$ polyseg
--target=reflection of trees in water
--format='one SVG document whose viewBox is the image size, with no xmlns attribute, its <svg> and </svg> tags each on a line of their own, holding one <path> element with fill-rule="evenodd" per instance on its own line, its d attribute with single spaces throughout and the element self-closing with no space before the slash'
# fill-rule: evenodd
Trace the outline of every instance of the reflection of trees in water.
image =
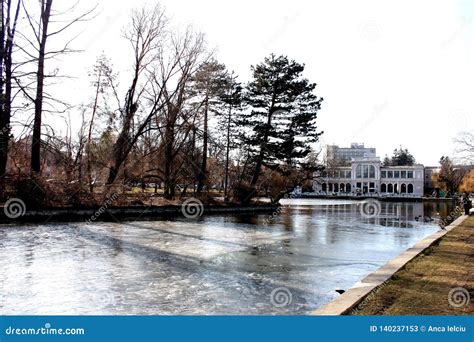
<svg viewBox="0 0 474 342">
<path fill-rule="evenodd" d="M 452 202 L 423 202 L 424 211 L 426 216 L 445 218 L 454 210 L 455 206 Z"/>
</svg>

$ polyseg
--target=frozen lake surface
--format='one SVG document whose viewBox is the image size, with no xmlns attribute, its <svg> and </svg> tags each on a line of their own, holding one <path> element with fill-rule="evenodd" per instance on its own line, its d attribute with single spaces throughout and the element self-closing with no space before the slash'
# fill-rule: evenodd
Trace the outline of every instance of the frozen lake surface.
<svg viewBox="0 0 474 342">
<path fill-rule="evenodd" d="M 438 230 L 437 219 L 447 213 L 446 204 L 408 203 L 380 203 L 380 211 L 377 215 L 363 213 L 360 203 L 353 201 L 323 200 L 286 200 L 282 211 L 270 217 L 266 215 L 242 215 L 208 216 L 195 220 L 180 218 L 173 220 L 113 223 L 78 223 L 35 225 L 0 225 L 0 258 L 2 265 L 0 276 L 0 310 L 1 314 L 220 314 L 307 314 L 338 296 L 335 289 L 347 289 L 424 237 Z"/>
</svg>

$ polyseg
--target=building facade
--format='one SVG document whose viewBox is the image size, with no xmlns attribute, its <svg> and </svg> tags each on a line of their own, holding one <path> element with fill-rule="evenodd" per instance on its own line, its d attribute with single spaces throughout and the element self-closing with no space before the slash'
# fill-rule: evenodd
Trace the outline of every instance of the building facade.
<svg viewBox="0 0 474 342">
<path fill-rule="evenodd" d="M 424 165 L 418 164 L 411 166 L 382 166 L 379 157 L 352 158 L 350 165 L 346 167 L 337 167 L 320 177 L 315 179 L 313 183 L 313 188 L 316 193 L 330 195 L 342 194 L 356 196 L 362 195 L 369 196 L 400 197 L 422 197 L 424 186 Z"/>
</svg>

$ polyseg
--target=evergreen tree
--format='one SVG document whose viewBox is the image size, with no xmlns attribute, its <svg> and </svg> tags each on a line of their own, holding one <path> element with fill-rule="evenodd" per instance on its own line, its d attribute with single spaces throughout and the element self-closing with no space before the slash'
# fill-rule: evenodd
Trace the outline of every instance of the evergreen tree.
<svg viewBox="0 0 474 342">
<path fill-rule="evenodd" d="M 210 112 L 215 112 L 215 106 L 218 102 L 220 94 L 222 95 L 226 80 L 227 73 L 224 65 L 214 60 L 202 64 L 193 77 L 190 87 L 191 93 L 199 98 L 199 103 L 197 104 L 202 111 L 203 123 L 202 138 L 203 136 L 203 149 L 200 169 L 197 179 L 198 177 L 197 193 L 201 192 L 207 179 L 207 165 L 209 134 L 209 117 Z"/>
<path fill-rule="evenodd" d="M 230 151 L 237 146 L 237 139 L 238 127 L 236 119 L 236 115 L 242 108 L 242 88 L 241 83 L 237 82 L 237 78 L 233 72 L 227 78 L 223 93 L 221 94 L 220 99 L 221 105 L 216 113 L 219 115 L 219 119 L 218 128 L 219 128 L 218 135 L 223 138 L 222 140 L 225 146 L 225 165 L 224 188 L 224 197 L 225 201 L 228 201 L 229 170 L 230 156 Z"/>
<path fill-rule="evenodd" d="M 252 108 L 251 112 L 244 115 L 240 123 L 243 130 L 243 142 L 248 148 L 254 164 L 254 169 L 250 186 L 255 187 L 261 173 L 262 165 L 276 170 L 282 166 L 292 167 L 301 166 L 311 150 L 311 144 L 316 143 L 322 132 L 318 132 L 316 126 L 316 118 L 323 99 L 318 97 L 314 94 L 315 84 L 302 77 L 305 66 L 283 56 L 276 56 L 272 54 L 262 63 L 252 67 L 253 79 L 247 86 L 246 102 Z"/>
<path fill-rule="evenodd" d="M 401 146 L 400 149 L 395 149 L 393 153 L 393 155 L 390 162 L 390 165 L 395 166 L 411 166 L 415 164 L 415 159 L 411 153 L 406 149 L 403 149 Z"/>
</svg>

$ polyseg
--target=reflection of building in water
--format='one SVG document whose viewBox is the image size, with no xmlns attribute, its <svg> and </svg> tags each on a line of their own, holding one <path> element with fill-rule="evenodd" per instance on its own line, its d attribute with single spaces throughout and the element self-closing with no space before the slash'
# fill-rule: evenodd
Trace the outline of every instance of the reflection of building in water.
<svg viewBox="0 0 474 342">
<path fill-rule="evenodd" d="M 416 222 L 423 223 L 431 222 L 436 218 L 431 216 L 432 210 L 429 214 L 424 212 L 424 204 L 420 202 L 379 202 L 380 207 L 371 214 L 364 213 L 363 205 L 364 201 L 334 205 L 327 205 L 321 206 L 321 214 L 331 221 L 336 222 L 340 220 L 344 222 L 350 222 L 354 225 L 361 224 L 365 224 L 380 225 L 390 227 L 409 228 L 413 227 Z"/>
<path fill-rule="evenodd" d="M 369 195 L 391 197 L 423 197 L 424 175 L 424 170 L 423 165 L 418 164 L 411 166 L 382 166 L 379 157 L 365 157 L 352 159 L 350 166 L 342 167 L 336 167 L 328 171 L 320 178 L 315 179 L 313 183 L 313 188 L 315 192 L 323 194 Z"/>
</svg>

